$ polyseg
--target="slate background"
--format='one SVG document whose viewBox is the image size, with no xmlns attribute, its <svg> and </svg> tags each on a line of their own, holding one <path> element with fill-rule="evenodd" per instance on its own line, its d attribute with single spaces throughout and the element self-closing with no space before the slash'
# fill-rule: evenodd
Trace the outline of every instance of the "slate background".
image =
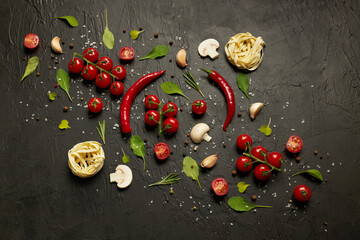
<svg viewBox="0 0 360 240">
<path fill-rule="evenodd" d="M 0 11 L 1 26 L 0 49 L 1 53 L 0 138 L 0 239 L 243 239 L 354 239 L 359 232 L 359 159 L 360 133 L 359 40 L 360 36 L 359 3 L 355 1 L 189 1 L 60 1 L 31 0 L 27 1 L 3 1 Z M 111 98 L 109 92 L 102 95 L 95 87 L 84 84 L 79 76 L 73 76 L 70 93 L 75 100 L 71 103 L 61 89 L 52 87 L 56 81 L 56 69 L 49 70 L 48 66 L 66 69 L 73 51 L 80 53 L 94 41 L 101 55 L 108 55 L 118 64 L 117 52 L 124 45 L 132 46 L 136 52 L 136 59 L 125 66 L 128 72 L 124 83 L 126 90 L 144 73 L 167 69 L 165 75 L 139 94 L 134 103 L 132 123 L 133 133 L 148 139 L 146 161 L 147 171 L 143 173 L 141 160 L 132 153 L 127 140 L 121 137 L 120 128 L 113 129 L 118 120 L 120 100 Z M 144 92 L 156 94 L 164 101 L 171 100 L 185 109 L 177 115 L 182 126 L 174 136 L 163 136 L 175 153 L 165 162 L 160 164 L 154 160 L 152 148 L 158 141 L 155 130 L 144 131 L 143 115 L 145 111 L 142 104 Z M 236 138 L 242 132 L 252 136 L 255 145 L 263 145 L 270 151 L 280 151 L 286 156 L 285 171 L 274 176 L 265 184 L 256 184 L 252 174 L 232 177 L 231 173 L 240 154 L 235 145 Z M 238 71 L 227 62 L 223 47 L 232 35 L 247 31 L 256 36 L 262 36 L 266 43 L 264 61 L 257 70 L 247 74 L 251 79 L 251 100 L 246 99 L 237 87 L 236 80 Z M 101 141 L 95 129 L 98 121 L 105 119 L 107 126 L 105 152 L 107 157 L 102 171 L 90 179 L 80 179 L 72 175 L 67 165 L 67 151 L 78 142 L 89 140 Z M 199 177 L 203 190 L 183 174 L 181 182 L 173 186 L 174 195 L 169 194 L 170 186 L 149 188 L 144 187 L 173 171 L 181 171 L 183 154 L 191 156 L 200 163 L 203 158 L 214 153 L 220 153 L 219 163 L 211 170 L 201 172 Z M 222 131 L 225 104 L 224 95 L 197 69 L 201 67 L 216 70 L 226 78 L 234 89 L 238 111 L 242 112 L 242 118 L 235 116 L 227 132 Z M 188 67 L 195 76 L 206 96 L 208 111 L 203 118 L 195 118 L 191 113 L 191 101 L 201 98 L 198 93 L 185 87 L 182 71 L 175 65 L 175 53 L 184 46 L 188 53 Z M 274 206 L 272 208 L 240 213 L 232 211 L 226 203 L 230 197 L 239 195 L 236 185 L 240 180 L 252 184 L 242 196 L 249 200 L 252 194 L 258 195 L 257 204 Z M 133 169 L 134 181 L 128 189 L 120 190 L 109 182 L 109 175 L 121 161 L 121 146 L 132 159 L 128 165 Z M 197 122 L 206 122 L 212 127 L 210 134 L 214 137 L 211 143 L 201 143 L 197 152 L 192 151 L 194 144 L 184 148 L 183 143 L 191 127 Z M 217 60 L 201 59 L 197 53 L 197 46 L 202 40 L 212 37 L 220 42 L 220 56 Z M 307 205 L 288 204 L 293 188 L 298 184 L 307 184 L 313 191 L 312 199 Z M 285 142 L 292 133 L 301 136 L 305 144 L 299 163 L 284 151 Z M 137 61 L 156 45 L 167 44 L 170 39 L 174 41 L 168 56 L 157 60 Z M 222 199 L 214 197 L 210 189 L 210 182 L 218 176 L 226 177 L 230 186 L 229 193 Z M 180 84 L 191 100 L 165 94 L 159 89 L 162 81 L 172 80 Z M 109 29 L 114 33 L 116 41 L 114 49 L 110 51 L 100 44 L 105 23 L 104 16 L 105 6 L 108 10 Z M 89 120 L 86 104 L 92 95 L 103 98 L 105 109 L 98 117 Z M 328 182 L 319 183 L 303 176 L 291 177 L 293 173 L 309 167 L 320 170 Z M 39 56 L 38 77 L 34 73 L 20 83 L 26 64 L 22 57 Z M 51 58 L 50 40 L 56 35 L 65 41 L 64 50 L 67 54 L 57 55 L 59 65 Z M 38 33 L 41 41 L 36 51 L 26 51 L 23 46 L 23 37 L 30 32 Z M 248 116 L 248 106 L 257 100 L 266 104 L 254 122 Z M 79 20 L 79 27 L 71 28 L 64 21 L 51 19 L 52 16 L 73 15 Z M 267 138 L 257 130 L 271 118 L 273 134 Z M 130 38 L 129 31 L 141 27 L 147 30 L 135 41 Z M 63 118 L 69 120 L 71 129 L 60 131 L 57 126 Z M 47 91 L 54 91 L 59 95 L 53 103 L 48 100 Z M 72 108 L 65 114 L 61 108 L 66 105 Z M 71 41 L 76 45 L 71 51 L 67 46 Z M 159 32 L 159 38 L 153 39 L 154 32 Z M 312 153 L 315 149 L 320 153 L 316 156 Z M 198 211 L 192 211 L 192 206 L 197 206 Z"/>
</svg>

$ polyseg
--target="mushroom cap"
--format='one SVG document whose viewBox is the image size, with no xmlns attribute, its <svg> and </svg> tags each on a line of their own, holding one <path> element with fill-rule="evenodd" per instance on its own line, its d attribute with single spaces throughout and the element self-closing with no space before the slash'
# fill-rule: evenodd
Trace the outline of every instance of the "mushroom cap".
<svg viewBox="0 0 360 240">
<path fill-rule="evenodd" d="M 209 55 L 207 49 L 209 46 L 215 50 L 218 48 L 219 48 L 219 42 L 215 39 L 210 39 L 212 38 L 208 39 L 207 39 L 200 43 L 200 45 L 198 47 L 198 51 L 200 55 L 200 56 L 205 57 Z"/>
<path fill-rule="evenodd" d="M 203 123 L 198 123 L 200 124 L 196 124 L 192 129 L 190 134 L 191 140 L 195 143 L 199 143 L 203 140 L 204 136 L 210 129 L 210 128 L 207 124 Z"/>
<path fill-rule="evenodd" d="M 117 186 L 120 188 L 124 188 L 128 187 L 131 183 L 133 179 L 133 175 L 131 170 L 128 166 L 124 165 L 118 165 L 116 168 L 116 169 L 115 173 L 110 174 L 110 182 L 117 182 Z"/>
</svg>

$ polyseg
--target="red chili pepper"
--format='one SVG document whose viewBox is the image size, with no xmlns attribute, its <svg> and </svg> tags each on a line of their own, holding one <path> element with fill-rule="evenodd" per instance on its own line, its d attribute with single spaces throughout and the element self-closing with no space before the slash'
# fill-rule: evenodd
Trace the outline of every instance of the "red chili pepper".
<svg viewBox="0 0 360 240">
<path fill-rule="evenodd" d="M 204 71 L 208 73 L 209 74 L 209 78 L 218 84 L 225 95 L 227 102 L 227 108 L 228 110 L 227 117 L 223 126 L 224 131 L 228 130 L 226 129 L 233 117 L 235 112 L 235 97 L 233 91 L 231 87 L 225 79 L 215 71 L 213 71 L 202 69 Z"/>
<path fill-rule="evenodd" d="M 162 75 L 167 71 L 165 70 L 161 70 L 163 71 L 160 71 L 148 74 L 142 77 L 138 80 L 128 89 L 123 98 L 121 103 L 120 110 L 120 124 L 122 133 L 131 133 L 130 120 L 130 110 L 134 99 L 141 90 L 148 84 Z"/>
</svg>

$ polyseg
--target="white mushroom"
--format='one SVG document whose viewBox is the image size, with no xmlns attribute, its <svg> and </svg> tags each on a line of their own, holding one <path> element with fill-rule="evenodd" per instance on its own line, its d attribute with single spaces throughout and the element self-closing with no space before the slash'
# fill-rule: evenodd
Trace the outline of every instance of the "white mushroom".
<svg viewBox="0 0 360 240">
<path fill-rule="evenodd" d="M 51 42 L 51 47 L 54 52 L 59 53 L 63 53 L 62 50 L 60 43 L 60 38 L 56 36 L 56 37 L 53 38 Z"/>
<path fill-rule="evenodd" d="M 185 49 L 181 49 L 176 55 L 176 63 L 177 63 L 179 67 L 183 68 L 187 65 L 186 60 L 186 58 L 187 54 Z"/>
<path fill-rule="evenodd" d="M 257 102 L 253 104 L 252 104 L 249 110 L 250 116 L 253 121 L 257 115 L 264 105 L 263 103 Z"/>
<path fill-rule="evenodd" d="M 194 143 L 199 143 L 203 140 L 207 141 L 208 142 L 213 138 L 206 133 L 210 130 L 210 128 L 207 124 L 203 123 L 198 123 L 200 124 L 196 124 L 192 129 L 190 135 L 191 138 Z"/>
<path fill-rule="evenodd" d="M 211 59 L 216 59 L 219 55 L 219 54 L 216 50 L 218 47 L 219 49 L 219 43 L 217 40 L 213 39 L 207 39 L 200 43 L 200 44 L 198 47 L 198 51 L 200 55 L 201 56 L 203 57 L 210 56 Z"/>
<path fill-rule="evenodd" d="M 133 179 L 133 175 L 131 170 L 128 166 L 124 165 L 118 165 L 116 168 L 116 169 L 115 173 L 111 173 L 110 176 L 110 182 L 116 182 L 119 189 L 120 188 L 124 188 L 128 187 L 131 183 Z"/>
</svg>

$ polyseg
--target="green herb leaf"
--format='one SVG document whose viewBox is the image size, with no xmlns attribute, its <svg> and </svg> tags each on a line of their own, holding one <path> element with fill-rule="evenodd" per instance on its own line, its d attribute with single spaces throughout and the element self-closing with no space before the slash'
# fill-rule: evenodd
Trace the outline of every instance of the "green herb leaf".
<svg viewBox="0 0 360 240">
<path fill-rule="evenodd" d="M 247 75 L 243 74 L 244 73 L 239 73 L 237 81 L 239 89 L 245 94 L 248 99 L 250 99 L 249 95 L 248 94 L 249 81 Z"/>
<path fill-rule="evenodd" d="M 172 173 L 170 174 L 160 181 L 154 183 L 147 186 L 165 185 L 173 184 L 178 182 L 181 178 L 178 178 L 179 173 Z"/>
<path fill-rule="evenodd" d="M 128 163 L 130 160 L 129 156 L 126 155 L 122 147 L 121 149 L 123 153 L 123 155 L 122 159 L 123 163 Z"/>
<path fill-rule="evenodd" d="M 265 125 L 261 126 L 259 130 L 267 136 L 271 135 L 272 131 L 271 127 L 270 129 L 271 117 L 268 124 L 269 125 Z"/>
<path fill-rule="evenodd" d="M 163 82 L 161 85 L 161 89 L 167 94 L 177 94 L 181 95 L 187 99 L 189 100 L 189 98 L 185 95 L 181 89 L 176 83 L 169 81 L 167 82 Z"/>
<path fill-rule="evenodd" d="M 184 73 L 183 76 L 187 79 L 185 80 L 187 84 L 196 90 L 204 97 L 205 97 L 199 87 L 196 81 L 192 75 L 188 70 L 185 75 Z"/>
<path fill-rule="evenodd" d="M 57 72 L 57 80 L 58 84 L 67 94 L 70 100 L 71 101 L 72 101 L 72 97 L 71 99 L 69 92 L 70 85 L 69 83 L 70 77 L 64 70 L 60 68 Z"/>
<path fill-rule="evenodd" d="M 104 145 L 105 143 L 105 120 L 101 121 L 98 122 L 99 128 L 97 126 L 96 128 L 100 136 L 103 141 Z"/>
<path fill-rule="evenodd" d="M 145 148 L 143 140 L 138 136 L 137 135 L 133 135 L 130 140 L 130 145 L 135 155 L 136 155 L 143 158 L 144 166 L 144 172 L 145 170 Z"/>
<path fill-rule="evenodd" d="M 64 121 L 63 119 L 59 125 L 59 129 L 62 129 L 60 130 L 64 129 L 71 128 L 68 124 L 70 123 L 68 121 L 64 119 Z"/>
<path fill-rule="evenodd" d="M 78 22 L 76 18 L 72 16 L 63 16 L 61 17 L 53 17 L 53 19 L 61 19 L 66 20 L 71 27 L 76 27 L 78 26 Z"/>
<path fill-rule="evenodd" d="M 53 101 L 54 101 L 57 95 L 55 92 L 50 92 L 52 93 L 48 93 L 49 97 L 50 100 Z"/>
<path fill-rule="evenodd" d="M 35 71 L 36 67 L 37 67 L 39 62 L 39 58 L 35 56 L 29 59 L 26 67 L 25 72 L 22 78 L 21 77 L 21 82 L 29 75 L 33 72 Z"/>
<path fill-rule="evenodd" d="M 162 57 L 168 54 L 169 50 L 169 47 L 165 45 L 157 45 L 159 46 L 155 46 L 151 52 L 147 55 L 139 60 L 151 59 L 155 59 L 159 57 Z"/>
<path fill-rule="evenodd" d="M 228 200 L 228 204 L 232 209 L 236 211 L 240 211 L 243 212 L 252 210 L 252 209 L 260 207 L 265 208 L 272 208 L 272 206 L 266 206 L 254 205 L 248 202 L 243 198 L 238 196 L 239 197 L 233 197 Z"/>
<path fill-rule="evenodd" d="M 133 29 L 130 33 L 130 34 L 132 38 L 132 39 L 136 40 L 138 38 L 139 34 L 145 31 L 145 30 L 140 31 L 134 30 Z"/>
<path fill-rule="evenodd" d="M 109 30 L 108 26 L 107 13 L 107 9 L 105 9 L 106 26 L 104 30 L 103 37 L 103 42 L 108 49 L 113 49 L 114 45 L 114 37 L 113 33 Z"/>
<path fill-rule="evenodd" d="M 244 193 L 248 186 L 250 186 L 250 184 L 246 184 L 245 182 L 239 182 L 237 185 L 238 189 L 240 193 Z"/>
<path fill-rule="evenodd" d="M 183 170 L 187 177 L 192 178 L 192 179 L 197 181 L 199 185 L 199 186 L 201 190 L 201 186 L 200 183 L 198 179 L 199 173 L 199 167 L 196 162 L 195 160 L 190 157 L 185 157 L 183 161 Z"/>
<path fill-rule="evenodd" d="M 308 170 L 296 173 L 292 176 L 294 176 L 305 173 L 308 174 L 313 177 L 321 181 L 323 181 L 323 178 L 320 171 L 314 169 L 310 169 Z"/>
</svg>

